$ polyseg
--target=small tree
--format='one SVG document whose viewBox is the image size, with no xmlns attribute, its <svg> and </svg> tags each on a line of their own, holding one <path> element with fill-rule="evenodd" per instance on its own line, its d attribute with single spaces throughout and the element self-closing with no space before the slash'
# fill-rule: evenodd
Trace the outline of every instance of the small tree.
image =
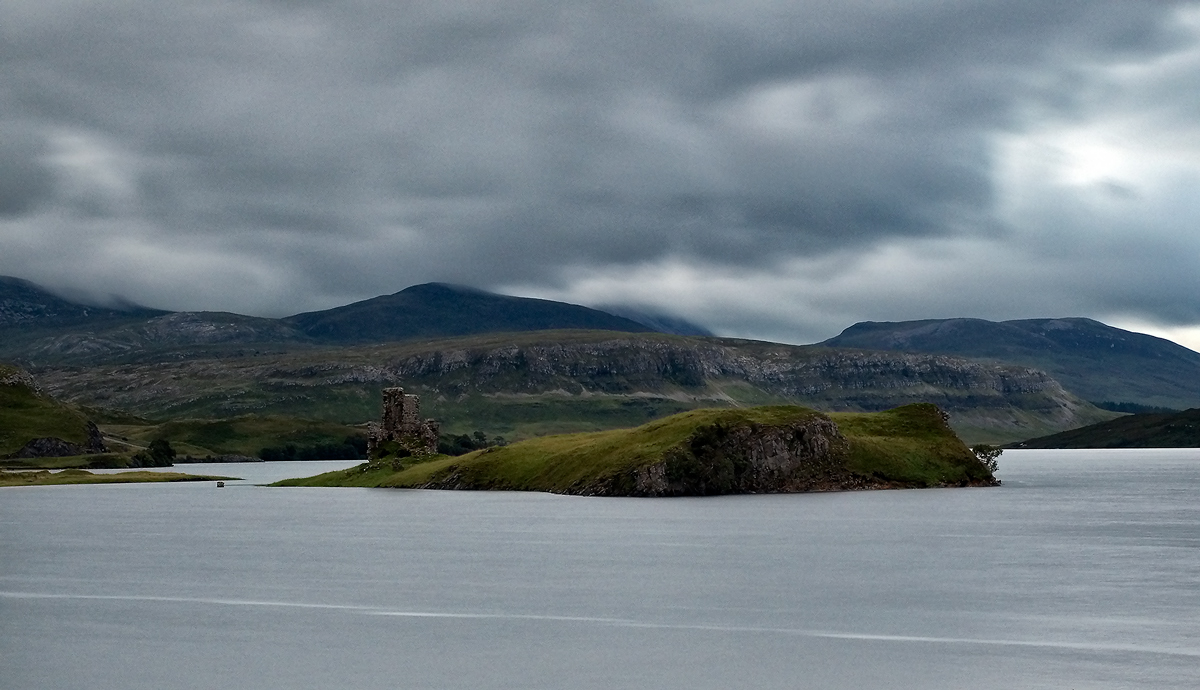
<svg viewBox="0 0 1200 690">
<path fill-rule="evenodd" d="M 176 452 L 166 439 L 157 439 L 150 442 L 147 450 L 150 456 L 157 462 L 162 463 L 162 466 L 170 466 L 172 461 L 177 456 Z"/>
<path fill-rule="evenodd" d="M 971 450 L 980 461 L 992 474 L 998 470 L 998 457 L 1003 453 L 1003 449 L 997 446 L 985 444 L 979 444 L 971 447 Z"/>
</svg>

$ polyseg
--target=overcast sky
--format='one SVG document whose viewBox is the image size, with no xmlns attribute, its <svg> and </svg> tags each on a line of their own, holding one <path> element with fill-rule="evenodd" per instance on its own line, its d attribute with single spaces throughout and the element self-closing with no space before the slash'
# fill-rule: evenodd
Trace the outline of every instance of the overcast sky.
<svg viewBox="0 0 1200 690">
<path fill-rule="evenodd" d="M 1080 315 L 1166 335 L 1200 349 L 1200 3 L 1123 0 L 808 0 L 724 2 L 470 2 L 174 0 L 5 0 L 0 6 L 0 272 L 58 289 L 117 295 L 154 307 L 278 316 L 339 305 L 434 280 L 586 304 L 629 303 L 669 310 L 725 334 L 801 343 L 825 339 L 856 321 L 968 316 L 995 319 Z"/>
</svg>

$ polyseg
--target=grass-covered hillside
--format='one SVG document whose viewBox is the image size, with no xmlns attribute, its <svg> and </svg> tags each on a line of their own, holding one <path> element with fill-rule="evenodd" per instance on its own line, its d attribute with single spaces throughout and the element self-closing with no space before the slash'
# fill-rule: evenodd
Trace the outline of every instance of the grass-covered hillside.
<svg viewBox="0 0 1200 690">
<path fill-rule="evenodd" d="M 884 412 L 824 414 L 796 406 L 692 410 L 630 429 L 544 437 L 455 457 L 381 457 L 356 468 L 280 483 L 291 486 L 341 486 L 526 490 L 573 494 L 662 496 L 907 487 L 993 485 L 995 478 L 948 426 L 942 413 L 932 404 L 914 404 Z"/>
<path fill-rule="evenodd" d="M 1191 409 L 1176 413 L 1150 414 L 1134 414 L 1106 422 L 1012 444 L 1016 448 L 1200 448 L 1200 409 Z"/>
<path fill-rule="evenodd" d="M 242 415 L 227 419 L 181 419 L 154 421 L 109 410 L 81 408 L 63 403 L 40 389 L 32 377 L 21 369 L 0 364 L 0 464 L 11 467 L 53 469 L 67 467 L 113 468 L 147 466 L 148 460 L 141 457 L 154 441 L 166 440 L 178 456 L 261 456 L 263 449 L 277 449 L 276 459 L 320 459 L 324 457 L 356 458 L 365 453 L 364 429 L 340 423 L 276 415 Z M 98 427 L 88 420 L 99 421 Z"/>
<path fill-rule="evenodd" d="M 168 441 L 178 454 L 196 457 L 224 455 L 239 455 L 258 457 L 262 449 L 291 446 L 303 449 L 316 446 L 344 444 L 348 437 L 363 436 L 363 429 L 339 423 L 276 415 L 241 415 L 226 419 L 178 419 L 157 423 L 140 420 L 120 420 L 126 423 L 101 424 L 101 429 L 110 437 L 110 445 L 125 444 L 134 449 L 145 447 L 153 440 L 160 439 Z"/>
<path fill-rule="evenodd" d="M 89 443 L 88 420 L 82 412 L 55 399 L 39 390 L 32 379 L 20 369 L 7 365 L 0 364 L 0 457 L 8 456 L 20 450 L 31 440 L 41 438 L 55 438 L 82 447 Z"/>
</svg>

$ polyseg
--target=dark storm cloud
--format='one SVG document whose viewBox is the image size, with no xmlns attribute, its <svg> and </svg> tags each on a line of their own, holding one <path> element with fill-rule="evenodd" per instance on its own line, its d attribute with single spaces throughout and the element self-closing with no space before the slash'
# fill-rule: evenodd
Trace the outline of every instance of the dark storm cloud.
<svg viewBox="0 0 1200 690">
<path fill-rule="evenodd" d="M 1095 65 L 1155 60 L 1195 41 L 1178 20 L 1179 2 L 914 1 L 600 2 L 91 2 L 13 0 L 0 11 L 0 234 L 9 246 L 0 272 L 130 297 L 162 306 L 284 313 L 329 306 L 431 280 L 544 289 L 571 297 L 578 275 L 678 262 L 711 271 L 795 280 L 795 263 L 877 249 L 890 243 L 1015 238 L 1021 232 L 999 214 L 996 136 L 1023 132 L 1033 120 L 1082 118 L 1095 104 Z M 1121 293 L 1156 314 L 1181 314 L 1172 283 L 1145 300 L 1140 287 Z M 61 266 L 84 257 L 93 264 L 89 285 Z M 766 314 L 776 330 L 801 326 L 778 314 Z M 865 313 L 849 307 L 832 319 Z"/>
</svg>

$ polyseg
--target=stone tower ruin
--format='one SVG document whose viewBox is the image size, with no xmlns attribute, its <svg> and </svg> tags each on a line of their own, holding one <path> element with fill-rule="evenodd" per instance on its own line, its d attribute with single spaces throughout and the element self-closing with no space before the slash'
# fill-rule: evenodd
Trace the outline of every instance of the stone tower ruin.
<svg viewBox="0 0 1200 690">
<path fill-rule="evenodd" d="M 368 457 L 375 457 L 377 449 L 386 442 L 394 442 L 413 455 L 437 454 L 439 435 L 439 424 L 434 419 L 420 419 L 420 404 L 418 396 L 406 394 L 401 387 L 383 389 L 382 419 L 380 424 L 371 423 L 368 428 Z"/>
</svg>

